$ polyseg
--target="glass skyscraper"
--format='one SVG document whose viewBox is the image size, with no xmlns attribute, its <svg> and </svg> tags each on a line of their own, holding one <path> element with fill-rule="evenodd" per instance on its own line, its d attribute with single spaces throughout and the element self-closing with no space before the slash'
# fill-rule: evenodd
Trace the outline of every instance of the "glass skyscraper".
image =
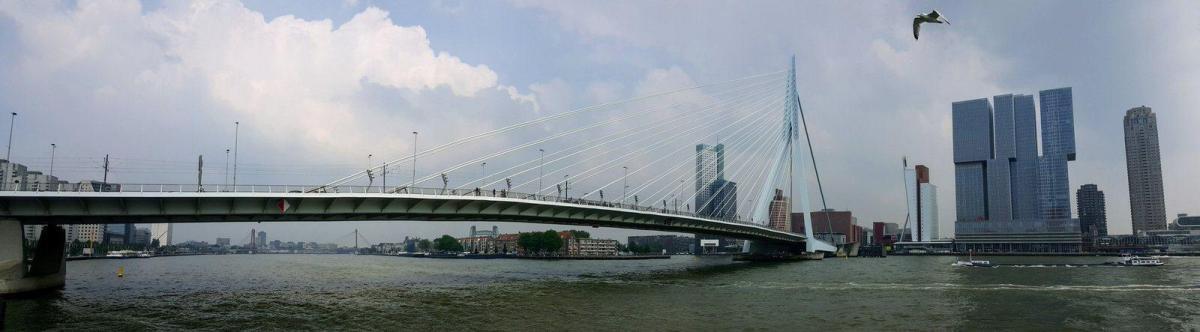
<svg viewBox="0 0 1200 332">
<path fill-rule="evenodd" d="M 1040 91 L 1042 155 L 1038 154 L 1038 133 L 1037 112 L 1032 95 L 1010 94 L 994 96 L 991 103 L 985 98 L 952 103 L 956 206 L 956 238 L 967 244 L 969 250 L 1021 251 L 1032 250 L 1079 250 L 1078 223 L 1071 221 L 1069 180 L 1067 162 L 1075 159 L 1075 151 L 1072 96 L 1070 87 Z M 986 244 L 976 248 L 973 243 Z"/>
<path fill-rule="evenodd" d="M 1039 165 L 1039 203 L 1041 207 L 1041 217 L 1047 219 L 1070 219 L 1072 215 L 1070 205 L 1070 191 L 1067 162 L 1075 160 L 1076 156 L 1073 118 L 1073 104 L 1071 87 L 1040 91 L 1042 142 L 1042 156 Z"/>
</svg>

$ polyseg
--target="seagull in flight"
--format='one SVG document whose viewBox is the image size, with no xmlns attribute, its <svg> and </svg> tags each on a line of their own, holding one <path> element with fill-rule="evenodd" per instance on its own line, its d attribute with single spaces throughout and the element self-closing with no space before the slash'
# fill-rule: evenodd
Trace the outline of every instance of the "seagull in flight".
<svg viewBox="0 0 1200 332">
<path fill-rule="evenodd" d="M 913 29 L 914 39 L 919 39 L 920 24 L 925 23 L 943 23 L 950 24 L 950 22 L 936 10 L 934 10 L 927 14 L 919 14 L 914 18 L 913 23 Z"/>
</svg>

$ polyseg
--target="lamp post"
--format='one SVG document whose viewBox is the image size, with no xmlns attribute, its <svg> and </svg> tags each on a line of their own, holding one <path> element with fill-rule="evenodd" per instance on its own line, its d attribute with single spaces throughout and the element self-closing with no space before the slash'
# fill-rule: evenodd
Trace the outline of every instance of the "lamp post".
<svg viewBox="0 0 1200 332">
<path fill-rule="evenodd" d="M 226 176 L 226 181 L 224 181 L 224 186 L 226 186 L 226 191 L 229 191 L 229 149 L 226 149 L 226 171 L 224 171 L 224 176 Z"/>
<path fill-rule="evenodd" d="M 368 185 L 367 191 L 369 192 L 370 188 L 373 183 L 374 176 L 372 170 L 372 165 L 371 161 L 372 161 L 373 154 L 368 154 L 367 160 L 366 171 L 369 180 Z"/>
<path fill-rule="evenodd" d="M 240 122 L 235 122 L 235 142 L 234 146 L 233 165 L 232 184 L 235 188 L 237 184 L 237 176 L 238 144 L 238 139 L 240 126 Z"/>
<path fill-rule="evenodd" d="M 622 166 L 624 172 L 623 181 L 623 190 L 621 204 L 624 205 L 626 200 L 628 185 L 627 178 L 628 180 L 628 167 L 626 166 Z"/>
<path fill-rule="evenodd" d="M 537 195 L 540 195 L 542 188 L 542 183 L 544 163 L 544 154 L 545 150 L 540 148 L 539 149 L 540 154 L 539 161 L 539 174 L 537 190 Z"/>
<path fill-rule="evenodd" d="M 484 186 L 485 185 L 489 182 L 487 182 L 488 178 L 488 175 L 486 167 L 487 166 L 487 162 L 483 162 L 481 163 L 482 173 L 482 182 Z"/>
<path fill-rule="evenodd" d="M 417 130 L 412 132 L 414 138 L 413 139 L 413 156 L 412 177 L 412 181 L 410 185 L 410 192 L 411 188 L 415 187 L 416 170 L 417 164 L 417 144 L 418 134 Z"/>
<path fill-rule="evenodd" d="M 50 144 L 51 148 L 51 156 L 50 163 L 49 176 L 53 178 L 54 170 L 55 156 L 56 148 L 56 144 L 52 143 Z"/>
<path fill-rule="evenodd" d="M 17 113 L 12 111 L 10 121 L 10 128 L 5 159 L 8 163 L 4 172 L 4 183 L 0 186 L 0 190 L 6 190 L 8 189 L 11 176 L 10 174 L 15 168 L 11 159 L 11 151 L 13 132 L 15 124 L 15 117 Z"/>
</svg>

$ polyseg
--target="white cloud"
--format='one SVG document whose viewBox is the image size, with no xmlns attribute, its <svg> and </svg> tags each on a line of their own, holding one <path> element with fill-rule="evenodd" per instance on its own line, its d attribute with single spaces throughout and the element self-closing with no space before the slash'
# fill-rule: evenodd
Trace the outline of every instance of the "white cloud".
<svg viewBox="0 0 1200 332">
<path fill-rule="evenodd" d="M 385 11 L 371 6 L 337 27 L 329 20 L 310 21 L 287 15 L 269 19 L 235 1 L 169 3 L 162 8 L 145 12 L 137 1 L 83 1 L 74 6 L 49 2 L 0 2 L 0 17 L 15 21 L 18 59 L 0 62 L 18 75 L 1 78 L 16 89 L 2 92 L 10 96 L 23 95 L 24 103 L 44 110 L 54 121 L 74 128 L 86 127 L 89 120 L 109 126 L 158 127 L 164 144 L 182 133 L 160 128 L 219 123 L 223 137 L 225 124 L 241 120 L 248 137 L 256 137 L 259 150 L 276 150 L 276 156 L 323 155 L 356 159 L 383 144 L 400 151 L 407 150 L 409 128 L 418 128 L 435 119 L 468 117 L 480 120 L 506 116 L 482 112 L 488 108 L 506 110 L 516 105 L 537 109 L 536 99 L 514 88 L 498 85 L 498 75 L 484 64 L 467 64 L 456 56 L 432 49 L 426 30 L 419 26 L 401 26 L 392 22 Z M 490 106 L 460 106 L 458 111 L 438 107 L 432 98 L 462 100 Z M 463 126 L 445 130 L 447 135 L 492 126 L 467 120 Z M 401 99 L 379 97 L 376 86 Z M 132 142 L 149 134 L 127 135 Z M 126 117 L 134 122 L 112 123 Z M 380 103 L 381 98 L 394 104 Z"/>
</svg>

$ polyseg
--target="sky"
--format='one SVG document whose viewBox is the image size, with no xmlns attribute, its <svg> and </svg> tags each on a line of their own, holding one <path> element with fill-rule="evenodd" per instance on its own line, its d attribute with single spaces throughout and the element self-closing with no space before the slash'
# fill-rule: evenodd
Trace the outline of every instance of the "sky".
<svg viewBox="0 0 1200 332">
<path fill-rule="evenodd" d="M 1070 187 L 1095 182 L 1106 193 L 1110 234 L 1131 232 L 1121 121 L 1127 109 L 1145 104 L 1158 115 L 1168 218 L 1178 213 L 1200 213 L 1200 152 L 1200 93 L 1200 3 L 1179 1 L 1001 1 L 985 2 L 933 1 L 843 2 L 787 1 L 430 1 L 426 2 L 324 1 L 0 1 L 0 112 L 17 112 L 10 159 L 46 170 L 54 142 L 56 175 L 69 180 L 99 179 L 104 154 L 112 157 L 111 181 L 125 183 L 186 183 L 192 181 L 198 154 L 210 165 L 223 163 L 238 121 L 240 183 L 325 183 L 358 170 L 365 154 L 400 157 L 412 149 L 410 131 L 423 130 L 422 140 L 439 142 L 541 116 L 681 85 L 721 81 L 784 69 L 791 55 L 797 58 L 797 88 L 804 105 L 830 208 L 851 210 L 862 225 L 874 221 L 903 222 L 905 201 L 900 158 L 927 165 L 938 187 L 941 236 L 953 235 L 954 205 L 950 104 L 957 101 L 1062 87 L 1073 87 L 1078 159 L 1070 164 Z M 465 235 L 470 223 L 374 222 L 364 223 L 177 224 L 176 241 L 238 237 L 256 227 L 283 241 L 334 241 L 357 227 L 378 243 L 410 236 Z M 910 35 L 913 15 L 937 8 L 953 25 L 924 26 L 919 42 Z M 536 230 L 554 226 L 500 223 L 501 231 Z M 593 234 L 620 239 L 640 231 L 598 229 Z"/>
</svg>

